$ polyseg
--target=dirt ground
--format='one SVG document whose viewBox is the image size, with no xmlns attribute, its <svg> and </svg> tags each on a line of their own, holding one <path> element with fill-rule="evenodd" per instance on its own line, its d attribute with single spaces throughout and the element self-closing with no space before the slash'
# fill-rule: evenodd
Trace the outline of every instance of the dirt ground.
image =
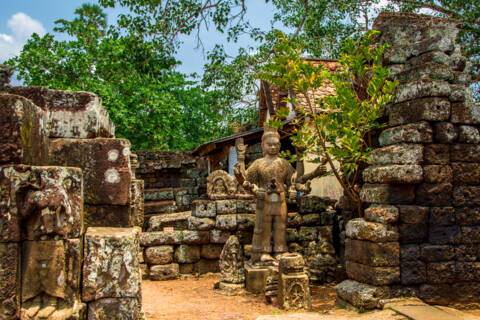
<svg viewBox="0 0 480 320">
<path fill-rule="evenodd" d="M 360 314 L 353 311 L 335 308 L 335 291 L 333 286 L 319 288 L 312 291 L 312 297 L 313 311 L 306 314 L 298 315 L 298 311 L 288 313 L 270 305 L 265 304 L 261 297 L 248 294 L 239 296 L 225 296 L 212 289 L 218 278 L 214 274 L 197 278 L 189 278 L 177 280 L 156 282 L 148 281 L 143 281 L 143 308 L 148 320 L 253 320 L 262 315 L 289 315 L 293 319 L 347 320 L 351 319 L 362 320 L 400 320 L 405 318 L 397 315 L 388 310 L 364 313 Z M 470 315 L 476 314 L 480 316 L 480 311 L 473 311 Z"/>
</svg>

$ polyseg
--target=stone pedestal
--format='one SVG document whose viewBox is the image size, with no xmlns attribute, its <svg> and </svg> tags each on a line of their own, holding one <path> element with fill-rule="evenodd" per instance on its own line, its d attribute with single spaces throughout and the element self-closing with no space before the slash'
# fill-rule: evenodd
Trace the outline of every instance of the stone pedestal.
<svg viewBox="0 0 480 320">
<path fill-rule="evenodd" d="M 278 295 L 277 297 L 280 307 L 287 310 L 294 309 L 311 309 L 311 299 L 309 285 L 309 279 L 307 274 L 304 270 L 304 262 L 303 257 L 299 254 L 286 254 L 280 258 L 279 274 Z"/>
<path fill-rule="evenodd" d="M 248 261 L 245 264 L 245 277 L 246 283 L 245 281 L 246 290 L 251 293 L 258 294 L 265 292 L 266 282 L 267 278 L 270 273 L 270 269 L 267 267 L 259 267 L 251 265 Z"/>
</svg>

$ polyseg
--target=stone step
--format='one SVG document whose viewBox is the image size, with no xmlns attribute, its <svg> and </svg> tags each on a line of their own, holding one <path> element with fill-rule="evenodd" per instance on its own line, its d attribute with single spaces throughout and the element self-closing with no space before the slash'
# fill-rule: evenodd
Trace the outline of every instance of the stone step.
<svg viewBox="0 0 480 320">
<path fill-rule="evenodd" d="M 146 201 L 144 204 L 144 211 L 146 215 L 153 214 L 168 213 L 172 213 L 176 212 L 178 208 L 177 207 L 176 202 L 173 200 L 164 200 L 162 201 Z"/>
<path fill-rule="evenodd" d="M 458 310 L 452 308 L 432 306 L 427 304 L 422 301 L 418 299 L 413 298 L 411 299 L 403 299 L 385 303 L 384 309 L 389 309 L 394 311 L 400 315 L 404 316 L 412 320 L 459 320 L 474 319 L 477 317 L 470 316 Z"/>
<path fill-rule="evenodd" d="M 179 212 L 157 215 L 151 216 L 148 220 L 147 232 L 162 231 L 166 227 L 172 227 L 176 230 L 184 230 L 188 229 L 188 219 L 191 215 L 191 211 L 185 211 L 183 212 Z"/>
</svg>

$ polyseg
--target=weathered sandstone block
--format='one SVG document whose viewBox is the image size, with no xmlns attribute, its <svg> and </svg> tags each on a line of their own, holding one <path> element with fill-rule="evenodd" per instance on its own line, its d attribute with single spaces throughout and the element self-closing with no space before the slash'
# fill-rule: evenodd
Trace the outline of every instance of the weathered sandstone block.
<svg viewBox="0 0 480 320">
<path fill-rule="evenodd" d="M 216 205 L 216 211 L 217 215 L 228 214 L 235 214 L 237 211 L 237 204 L 236 200 L 217 200 L 215 201 Z"/>
<path fill-rule="evenodd" d="M 446 98 L 429 97 L 431 98 L 426 98 L 407 101 L 393 105 L 388 107 L 389 125 L 398 125 L 417 122 L 424 120 L 429 121 L 449 121 L 451 104 Z"/>
<path fill-rule="evenodd" d="M 210 233 L 207 231 L 198 231 L 184 230 L 182 231 L 169 231 L 147 232 L 141 233 L 140 238 L 140 242 L 142 246 L 155 246 L 162 245 L 185 244 L 208 244 L 210 239 Z"/>
<path fill-rule="evenodd" d="M 221 244 L 225 244 L 230 236 L 230 232 L 221 230 L 213 229 L 215 230 L 211 230 L 209 235 L 210 239 L 210 243 Z"/>
<path fill-rule="evenodd" d="M 475 207 L 480 206 L 480 186 L 456 186 L 453 191 L 453 205 L 457 207 L 464 206 Z"/>
<path fill-rule="evenodd" d="M 454 143 L 458 136 L 458 132 L 457 129 L 452 123 L 448 122 L 440 122 L 434 124 L 434 133 L 435 133 L 434 137 L 436 142 L 443 143 Z"/>
<path fill-rule="evenodd" d="M 373 205 L 368 208 L 364 211 L 365 220 L 372 222 L 376 222 L 386 224 L 391 224 L 397 222 L 399 215 L 399 211 L 397 207 L 388 205 Z"/>
<path fill-rule="evenodd" d="M 415 189 L 413 185 L 400 185 L 378 184 L 365 184 L 362 189 L 360 194 L 362 201 L 367 203 L 390 204 L 398 204 L 411 203 L 415 198 Z"/>
<path fill-rule="evenodd" d="M 419 164 L 423 162 L 423 145 L 419 144 L 396 144 L 373 150 L 370 155 L 369 163 L 378 165 L 397 164 Z"/>
<path fill-rule="evenodd" d="M 105 298 L 103 299 L 97 300 L 88 304 L 88 320 L 101 320 L 105 319 L 118 320 L 123 320 L 127 319 L 132 320 L 138 320 L 142 319 L 141 312 L 141 303 L 135 298 Z"/>
<path fill-rule="evenodd" d="M 25 97 L 31 100 L 39 107 L 48 112 L 48 119 L 50 131 L 50 137 L 55 138 L 72 138 L 89 139 L 99 137 L 114 137 L 114 126 L 110 119 L 106 110 L 102 105 L 99 97 L 89 92 L 77 92 L 54 90 L 38 87 L 14 87 L 7 90 L 11 93 Z"/>
<path fill-rule="evenodd" d="M 179 274 L 179 265 L 175 263 L 171 263 L 173 264 L 161 265 L 155 265 L 150 267 L 149 274 L 150 280 L 156 281 L 169 280 L 178 278 Z"/>
<path fill-rule="evenodd" d="M 147 231 L 149 232 L 158 231 L 163 231 L 165 227 L 172 227 L 176 229 L 186 229 L 188 226 L 188 221 L 191 217 L 191 211 L 187 211 L 185 212 L 178 212 L 153 216 L 149 219 Z"/>
<path fill-rule="evenodd" d="M 141 279 L 139 264 L 137 254 L 139 247 L 139 230 L 135 228 L 89 228 L 85 235 L 85 254 L 83 269 L 83 289 L 82 296 L 84 301 L 91 301 L 103 298 L 135 298 L 140 295 Z"/>
<path fill-rule="evenodd" d="M 200 246 L 185 245 L 181 245 L 176 248 L 174 258 L 175 256 L 175 262 L 183 264 L 184 263 L 194 263 L 200 260 L 200 254 L 201 250 Z"/>
<path fill-rule="evenodd" d="M 216 216 L 216 205 L 215 201 L 199 200 L 193 202 L 193 205 L 192 216 L 202 218 L 206 217 L 211 218 Z"/>
<path fill-rule="evenodd" d="M 210 218 L 199 218 L 194 216 L 190 216 L 189 218 L 188 216 L 188 229 L 190 230 L 194 230 L 205 231 L 212 230 L 215 226 L 215 220 Z"/>
<path fill-rule="evenodd" d="M 391 284 L 400 282 L 400 267 L 374 267 L 353 262 L 346 260 L 346 271 L 349 278 L 369 284 L 378 286 Z"/>
<path fill-rule="evenodd" d="M 219 215 L 216 217 L 216 221 L 215 228 L 221 230 L 234 231 L 237 227 L 237 215 L 235 214 L 227 214 L 223 215 Z"/>
<path fill-rule="evenodd" d="M 78 168 L 55 167 L 38 167 L 18 165 L 0 167 L 0 222 L 0 242 L 15 242 L 25 239 L 31 240 L 61 238 L 65 239 L 72 238 L 79 238 L 83 231 L 82 202 L 82 173 Z"/>
<path fill-rule="evenodd" d="M 420 205 L 433 206 L 447 206 L 451 205 L 452 193 L 452 183 L 444 183 L 434 184 L 424 183 L 419 185 L 416 191 L 416 203 Z"/>
<path fill-rule="evenodd" d="M 387 129 L 382 132 L 379 137 L 379 142 L 381 146 L 390 145 L 400 143 L 431 143 L 433 139 L 433 130 L 427 122 L 419 122 L 395 127 Z"/>
<path fill-rule="evenodd" d="M 418 165 L 384 165 L 382 166 L 371 166 L 365 169 L 363 173 L 364 180 L 368 183 L 391 184 L 416 184 L 422 182 L 423 178 L 423 173 L 422 166 Z"/>
<path fill-rule="evenodd" d="M 480 142 L 480 133 L 478 128 L 471 126 L 462 125 L 458 127 L 458 140 L 460 143 L 464 143 L 479 144 Z"/>
<path fill-rule="evenodd" d="M 29 100 L 19 96 L 8 94 L 0 94 L 0 164 L 19 164 L 46 165 L 48 162 L 48 131 L 47 114 L 41 109 Z"/>
<path fill-rule="evenodd" d="M 426 164 L 444 164 L 448 165 L 450 162 L 450 153 L 449 146 L 445 144 L 429 144 L 425 146 L 424 158 Z"/>
<path fill-rule="evenodd" d="M 85 205 L 85 220 L 84 220 L 86 228 L 91 227 L 132 227 L 136 226 L 137 221 L 136 217 L 132 216 L 133 213 L 129 205 Z"/>
<path fill-rule="evenodd" d="M 436 97 L 449 97 L 452 91 L 451 87 L 449 83 L 444 81 L 434 81 L 418 80 L 420 81 L 415 81 L 404 84 L 400 84 L 397 89 L 396 97 L 395 102 L 400 103 L 405 101 L 423 98 Z"/>
<path fill-rule="evenodd" d="M 203 245 L 201 248 L 201 258 L 208 259 L 219 259 L 223 247 L 222 245 L 210 244 L 206 244 L 208 245 Z"/>
<path fill-rule="evenodd" d="M 130 214 L 132 225 L 126 225 L 123 227 L 127 227 L 134 226 L 143 227 L 144 221 L 144 180 L 133 179 L 135 180 L 131 180 L 130 201 Z"/>
<path fill-rule="evenodd" d="M 442 183 L 451 183 L 453 180 L 453 174 L 452 167 L 447 165 L 427 165 L 423 167 L 424 177 L 424 181 L 427 183 L 439 184 Z"/>
<path fill-rule="evenodd" d="M 128 205 L 130 201 L 131 175 L 130 162 L 130 141 L 121 139 L 110 139 L 101 138 L 97 139 L 56 139 L 51 141 L 50 150 L 50 163 L 62 166 L 72 166 L 82 168 L 84 173 L 85 197 L 85 203 L 93 205 Z"/>
<path fill-rule="evenodd" d="M 145 249 L 145 260 L 148 264 L 159 265 L 169 264 L 172 263 L 173 259 L 173 255 L 174 251 L 173 246 L 157 246 L 153 247 L 149 247 Z"/>
<path fill-rule="evenodd" d="M 380 307 L 380 300 L 383 299 L 389 298 L 390 294 L 390 290 L 386 287 L 380 286 L 373 286 L 363 283 L 352 280 L 345 280 L 336 286 L 337 296 L 345 301 L 358 308 L 367 309 L 372 309 Z"/>
<path fill-rule="evenodd" d="M 350 239 L 346 239 L 345 246 L 345 256 L 346 260 L 374 267 L 395 267 L 400 265 L 400 246 L 398 242 L 376 243 L 366 241 Z"/>
<path fill-rule="evenodd" d="M 395 226 L 390 226 L 378 223 L 368 222 L 361 218 L 357 218 L 349 221 L 346 226 L 346 236 L 351 239 L 364 240 L 375 242 L 387 242 L 398 241 L 399 236 L 398 231 Z"/>
</svg>

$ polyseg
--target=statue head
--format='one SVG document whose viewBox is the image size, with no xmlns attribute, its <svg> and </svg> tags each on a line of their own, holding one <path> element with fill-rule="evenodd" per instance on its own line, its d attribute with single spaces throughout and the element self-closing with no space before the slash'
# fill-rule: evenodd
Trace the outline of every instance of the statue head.
<svg viewBox="0 0 480 320">
<path fill-rule="evenodd" d="M 279 154 L 280 150 L 280 136 L 277 130 L 272 128 L 266 128 L 262 136 L 262 150 L 264 155 L 276 156 Z"/>
</svg>

